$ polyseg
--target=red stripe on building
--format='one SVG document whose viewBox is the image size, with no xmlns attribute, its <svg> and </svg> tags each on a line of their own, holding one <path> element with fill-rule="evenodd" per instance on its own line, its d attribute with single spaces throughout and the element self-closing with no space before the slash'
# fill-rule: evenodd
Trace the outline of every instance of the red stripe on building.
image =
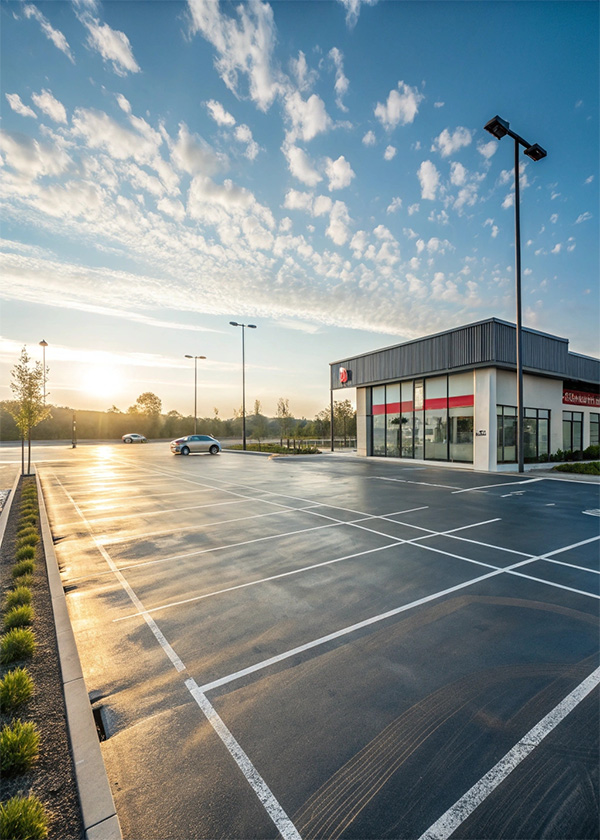
<svg viewBox="0 0 600 840">
<path fill-rule="evenodd" d="M 465 395 L 461 396 L 449 397 L 449 407 L 451 408 L 466 407 L 474 405 L 474 395 Z"/>
<path fill-rule="evenodd" d="M 439 398 L 427 399 L 424 406 L 426 410 L 432 410 L 450 408 L 469 407 L 474 405 L 474 395 L 463 395 L 446 398 Z M 385 405 L 373 405 L 373 415 L 390 414 L 403 414 L 412 413 L 414 408 L 413 401 L 405 401 L 400 403 L 396 402 Z"/>
</svg>

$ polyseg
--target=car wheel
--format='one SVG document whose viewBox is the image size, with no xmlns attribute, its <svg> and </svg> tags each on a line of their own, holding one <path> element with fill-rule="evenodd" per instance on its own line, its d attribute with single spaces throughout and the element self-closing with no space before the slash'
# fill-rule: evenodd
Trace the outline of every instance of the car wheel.
<svg viewBox="0 0 600 840">
<path fill-rule="evenodd" d="M 132 439 L 130 438 L 125 438 L 124 442 L 127 443 L 132 443 Z"/>
<path fill-rule="evenodd" d="M 212 445 L 209 449 L 209 451 L 211 455 L 215 455 L 219 453 L 219 450 L 218 446 L 214 445 Z"/>
<path fill-rule="evenodd" d="M 183 448 L 182 446 L 181 453 L 183 455 L 189 455 L 190 451 L 189 447 L 185 446 Z"/>
</svg>

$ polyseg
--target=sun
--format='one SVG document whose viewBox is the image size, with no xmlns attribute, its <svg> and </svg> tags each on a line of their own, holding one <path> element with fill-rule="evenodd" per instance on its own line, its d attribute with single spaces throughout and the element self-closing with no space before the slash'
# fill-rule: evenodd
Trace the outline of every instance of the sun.
<svg viewBox="0 0 600 840">
<path fill-rule="evenodd" d="M 84 380 L 80 389 L 88 394 L 103 398 L 110 398 L 115 396 L 120 392 L 122 385 L 122 378 L 120 372 L 115 367 L 99 366 L 93 366 L 86 371 Z"/>
</svg>

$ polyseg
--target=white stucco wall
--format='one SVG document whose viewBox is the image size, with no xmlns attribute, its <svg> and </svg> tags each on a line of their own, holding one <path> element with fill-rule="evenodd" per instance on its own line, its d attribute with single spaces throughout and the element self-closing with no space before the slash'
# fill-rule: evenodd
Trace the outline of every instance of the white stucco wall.
<svg viewBox="0 0 600 840">
<path fill-rule="evenodd" d="M 367 430 L 366 403 L 367 388 L 357 388 L 356 397 L 357 433 L 357 455 L 362 456 L 367 456 Z"/>
<path fill-rule="evenodd" d="M 496 439 L 497 435 L 496 405 L 497 381 L 497 372 L 495 368 L 486 368 L 474 370 L 474 469 L 487 471 L 496 469 L 497 449 Z"/>
</svg>

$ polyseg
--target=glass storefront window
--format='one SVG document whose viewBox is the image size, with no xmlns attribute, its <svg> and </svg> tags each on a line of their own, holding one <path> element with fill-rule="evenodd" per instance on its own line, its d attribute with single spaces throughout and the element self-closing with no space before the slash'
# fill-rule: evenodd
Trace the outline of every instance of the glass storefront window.
<svg viewBox="0 0 600 840">
<path fill-rule="evenodd" d="M 550 414 L 549 410 L 541 409 L 523 408 L 523 439 L 524 445 L 523 460 L 528 463 L 547 460 L 549 456 L 549 444 Z M 497 463 L 511 463 L 517 461 L 517 412 L 516 407 L 508 406 L 497 406 Z"/>
<path fill-rule="evenodd" d="M 373 455 L 381 456 L 385 456 L 385 424 L 386 416 L 383 414 L 373 414 Z"/>
<path fill-rule="evenodd" d="M 517 461 L 517 426 L 516 407 L 508 406 L 497 406 L 497 463 L 512 463 Z"/>
<path fill-rule="evenodd" d="M 401 453 L 402 457 L 409 458 L 413 458 L 413 409 L 414 405 L 413 396 L 413 381 L 401 383 Z"/>
<path fill-rule="evenodd" d="M 563 411 L 563 450 L 575 452 L 582 450 L 583 412 L 567 411 Z"/>
<path fill-rule="evenodd" d="M 450 450 L 450 461 L 473 462 L 473 430 L 474 424 L 473 411 L 473 407 L 449 408 Z"/>
<path fill-rule="evenodd" d="M 600 414 L 596 413 L 590 413 L 590 445 L 599 445 L 600 421 Z"/>
<path fill-rule="evenodd" d="M 425 380 L 425 458 L 433 460 L 448 460 L 447 421 L 447 377 L 443 376 Z"/>
</svg>

